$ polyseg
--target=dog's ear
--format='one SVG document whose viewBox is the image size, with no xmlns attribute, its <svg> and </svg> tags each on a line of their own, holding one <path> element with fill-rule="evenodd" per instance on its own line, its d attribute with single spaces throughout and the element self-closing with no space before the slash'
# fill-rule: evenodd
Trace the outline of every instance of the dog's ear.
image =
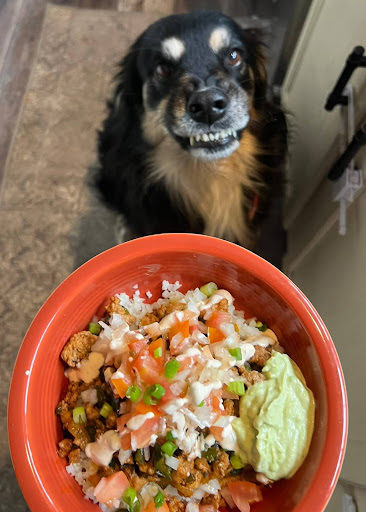
<svg viewBox="0 0 366 512">
<path fill-rule="evenodd" d="M 142 80 L 137 67 L 137 61 L 140 48 L 140 39 L 138 39 L 131 48 L 120 64 L 120 70 L 115 78 L 116 86 L 114 100 L 114 107 L 118 110 L 122 111 L 126 117 L 139 115 L 142 108 Z"/>
<path fill-rule="evenodd" d="M 264 35 L 260 29 L 244 29 L 242 32 L 242 38 L 248 53 L 248 57 L 247 57 L 249 68 L 249 74 L 254 83 L 253 102 L 254 109 L 259 109 L 265 101 L 266 97 L 267 83 L 266 60 L 264 51 L 266 46 L 263 41 Z"/>
<path fill-rule="evenodd" d="M 111 100 L 107 101 L 108 115 L 105 120 L 101 132 L 99 130 L 98 145 L 100 160 L 102 161 L 104 157 L 112 148 L 120 145 L 121 141 L 124 141 L 124 146 L 133 145 L 133 140 L 136 140 L 136 131 L 139 126 L 138 120 L 141 116 L 143 108 L 142 95 L 142 80 L 137 67 L 137 61 L 140 45 L 140 40 L 138 39 L 131 48 L 120 64 L 120 70 L 114 79 L 116 84 L 114 94 Z"/>
</svg>

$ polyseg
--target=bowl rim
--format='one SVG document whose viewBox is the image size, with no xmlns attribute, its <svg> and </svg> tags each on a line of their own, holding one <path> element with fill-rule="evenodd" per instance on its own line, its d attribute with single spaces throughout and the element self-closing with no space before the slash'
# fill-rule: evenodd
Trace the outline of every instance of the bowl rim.
<svg viewBox="0 0 366 512">
<path fill-rule="evenodd" d="M 322 474 L 322 484 L 314 485 L 314 478 L 307 494 L 294 510 L 298 512 L 308 512 L 317 503 L 319 511 L 324 510 L 332 494 L 340 473 L 345 453 L 348 428 L 348 408 L 345 382 L 339 358 L 329 333 L 318 313 L 307 298 L 287 276 L 264 259 L 242 247 L 230 242 L 204 235 L 194 234 L 169 233 L 143 237 L 129 241 L 113 247 L 97 255 L 72 272 L 51 294 L 39 310 L 24 337 L 14 367 L 8 398 L 8 432 L 11 457 L 18 482 L 29 507 L 35 511 L 40 509 L 50 511 L 55 510 L 52 500 L 37 477 L 37 471 L 33 464 L 31 447 L 27 441 L 25 414 L 29 383 L 29 379 L 24 377 L 32 366 L 37 356 L 38 348 L 50 323 L 67 300 L 67 296 L 75 295 L 86 283 L 85 277 L 102 273 L 105 266 L 119 266 L 129 258 L 143 256 L 166 251 L 183 252 L 195 252 L 220 258 L 242 267 L 245 260 L 245 269 L 271 286 L 287 302 L 291 302 L 291 307 L 295 313 L 305 323 L 309 334 L 315 345 L 321 365 L 328 370 L 324 375 L 328 404 L 328 423 L 326 439 L 321 460 L 316 475 Z M 340 446 L 339 452 L 335 453 L 333 446 Z"/>
</svg>

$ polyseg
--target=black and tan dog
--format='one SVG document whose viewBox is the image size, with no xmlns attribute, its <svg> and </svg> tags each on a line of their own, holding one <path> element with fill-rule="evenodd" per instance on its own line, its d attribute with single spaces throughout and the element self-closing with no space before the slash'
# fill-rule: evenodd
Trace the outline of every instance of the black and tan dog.
<svg viewBox="0 0 366 512">
<path fill-rule="evenodd" d="M 165 232 L 197 232 L 227 239 L 253 249 L 272 196 L 281 192 L 283 179 L 282 167 L 286 149 L 286 125 L 283 113 L 266 100 L 266 75 L 261 44 L 253 31 L 244 30 L 231 19 L 219 13 L 210 11 L 170 16 L 158 21 L 147 29 L 133 45 L 122 63 L 113 100 L 109 104 L 109 114 L 99 135 L 99 152 L 100 166 L 97 176 L 97 185 L 107 203 L 123 214 L 127 225 L 134 236 Z"/>
</svg>

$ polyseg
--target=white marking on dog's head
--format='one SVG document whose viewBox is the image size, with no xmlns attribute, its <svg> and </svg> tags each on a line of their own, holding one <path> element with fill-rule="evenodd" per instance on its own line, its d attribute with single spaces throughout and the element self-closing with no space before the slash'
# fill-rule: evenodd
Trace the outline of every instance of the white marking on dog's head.
<svg viewBox="0 0 366 512">
<path fill-rule="evenodd" d="M 162 53 L 166 58 L 171 59 L 175 61 L 179 61 L 185 51 L 185 47 L 183 41 L 176 37 L 170 37 L 162 41 Z"/>
<path fill-rule="evenodd" d="M 212 50 L 216 53 L 217 53 L 222 49 L 229 46 L 230 42 L 230 35 L 227 29 L 223 27 L 218 27 L 213 30 L 210 36 L 209 40 L 209 44 Z"/>
</svg>

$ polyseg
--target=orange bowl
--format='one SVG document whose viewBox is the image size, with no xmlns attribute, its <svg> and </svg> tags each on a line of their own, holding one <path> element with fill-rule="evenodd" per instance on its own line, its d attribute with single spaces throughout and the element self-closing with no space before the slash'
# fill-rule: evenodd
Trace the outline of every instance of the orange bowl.
<svg viewBox="0 0 366 512">
<path fill-rule="evenodd" d="M 243 308 L 247 315 L 257 315 L 275 331 L 286 351 L 301 369 L 316 399 L 315 429 L 309 453 L 299 471 L 290 480 L 282 480 L 264 492 L 264 501 L 252 507 L 253 511 L 284 512 L 288 511 L 305 512 L 323 511 L 337 482 L 345 451 L 348 419 L 346 391 L 340 362 L 329 334 L 320 317 L 308 300 L 288 278 L 267 262 L 249 251 L 228 242 L 206 236 L 186 234 L 166 234 L 137 239 L 112 248 L 89 261 L 67 278 L 48 299 L 35 318 L 26 335 L 17 358 L 10 391 L 8 423 L 11 453 L 16 474 L 23 493 L 32 511 L 41 512 L 77 510 L 81 512 L 98 512 L 99 507 L 84 499 L 81 489 L 74 479 L 65 472 L 65 460 L 59 458 L 56 451 L 57 443 L 61 438 L 61 429 L 54 410 L 65 388 L 64 369 L 59 356 L 66 341 L 74 333 L 85 328 L 108 296 L 124 291 L 132 294 L 134 284 L 138 283 L 142 293 L 151 290 L 154 300 L 160 295 L 162 280 L 181 281 L 184 291 L 212 280 L 230 291 L 236 299 L 236 307 Z"/>
</svg>

